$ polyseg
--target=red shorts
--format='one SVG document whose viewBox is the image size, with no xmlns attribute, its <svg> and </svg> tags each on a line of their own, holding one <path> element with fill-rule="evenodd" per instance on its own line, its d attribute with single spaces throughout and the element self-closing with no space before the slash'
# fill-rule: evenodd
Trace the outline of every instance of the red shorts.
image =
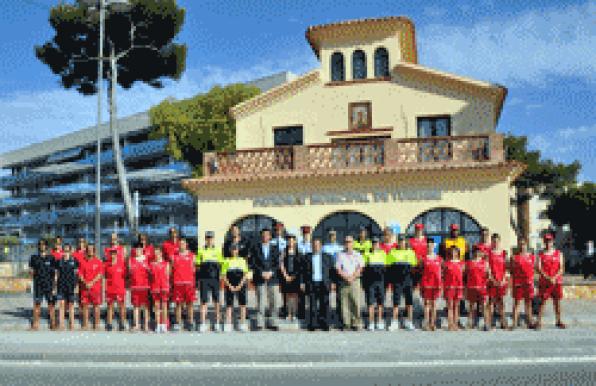
<svg viewBox="0 0 596 386">
<path fill-rule="evenodd" d="M 154 303 L 159 301 L 160 302 L 168 302 L 169 298 L 169 291 L 152 291 L 151 294 Z"/>
<path fill-rule="evenodd" d="M 487 287 L 488 293 L 489 298 L 493 299 L 496 298 L 501 298 L 505 297 L 507 290 L 507 285 L 497 286 L 489 284 Z"/>
<path fill-rule="evenodd" d="M 173 289 L 172 297 L 172 301 L 178 304 L 181 303 L 193 303 L 196 299 L 195 290 L 195 286 L 192 284 L 174 284 Z"/>
<path fill-rule="evenodd" d="M 532 284 L 527 284 L 523 285 L 515 285 L 513 288 L 513 298 L 518 301 L 521 300 L 532 299 L 534 296 L 534 285 Z"/>
<path fill-rule="evenodd" d="M 80 292 L 80 303 L 84 305 L 91 304 L 95 306 L 98 306 L 102 304 L 102 295 L 101 291 L 91 291 L 87 289 L 82 289 Z"/>
<path fill-rule="evenodd" d="M 463 298 L 463 288 L 445 288 L 444 291 L 444 298 L 447 300 L 459 300 Z"/>
<path fill-rule="evenodd" d="M 561 283 L 553 284 L 543 279 L 539 280 L 539 297 L 544 301 L 550 298 L 559 300 L 563 298 L 563 291 Z"/>
<path fill-rule="evenodd" d="M 486 302 L 487 292 L 485 288 L 467 288 L 466 291 L 466 297 L 469 302 Z"/>
<path fill-rule="evenodd" d="M 149 306 L 149 293 L 148 289 L 131 289 L 131 302 L 134 307 Z"/>
<path fill-rule="evenodd" d="M 107 304 L 111 304 L 115 302 L 121 303 L 125 302 L 126 294 L 125 292 L 106 292 L 106 302 Z"/>
<path fill-rule="evenodd" d="M 421 297 L 425 300 L 435 300 L 439 298 L 441 292 L 440 288 L 421 287 Z"/>
</svg>

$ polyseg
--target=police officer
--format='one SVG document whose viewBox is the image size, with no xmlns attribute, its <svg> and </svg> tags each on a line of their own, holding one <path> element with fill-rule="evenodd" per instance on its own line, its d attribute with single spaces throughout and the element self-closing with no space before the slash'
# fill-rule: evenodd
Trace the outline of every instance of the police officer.
<svg viewBox="0 0 596 386">
<path fill-rule="evenodd" d="M 358 251 L 362 255 L 369 253 L 372 249 L 372 245 L 371 241 L 368 237 L 367 230 L 365 226 L 359 226 L 359 232 L 358 239 L 354 241 L 354 247 L 353 245 L 354 250 Z"/>
<path fill-rule="evenodd" d="M 343 251 L 344 247 L 337 242 L 337 232 L 333 228 L 328 231 L 328 242 L 323 245 L 322 252 L 331 256 L 332 258 L 333 266 L 335 266 L 338 254 Z M 336 292 L 336 312 L 338 320 L 341 320 L 341 303 L 339 287 L 341 280 L 335 269 L 334 268 L 331 273 L 332 288 L 335 288 Z"/>
<path fill-rule="evenodd" d="M 38 245 L 38 253 L 31 256 L 29 265 L 33 279 L 33 299 L 34 303 L 33 312 L 32 330 L 38 330 L 43 299 L 45 299 L 48 305 L 48 309 L 50 320 L 50 328 L 55 329 L 55 310 L 54 305 L 55 301 L 53 293 L 56 282 L 56 274 L 54 258 L 49 252 L 45 240 L 39 240 Z"/>
<path fill-rule="evenodd" d="M 74 315 L 75 291 L 78 281 L 78 276 L 77 276 L 79 264 L 77 260 L 75 260 L 72 254 L 72 249 L 70 245 L 66 244 L 63 250 L 63 258 L 55 263 L 58 275 L 57 290 L 57 294 L 56 299 L 59 305 L 59 314 L 58 329 L 64 329 L 65 315 L 65 305 L 68 309 L 69 323 L 69 329 L 74 330 Z"/>
<path fill-rule="evenodd" d="M 371 331 L 385 329 L 384 316 L 385 282 L 385 269 L 388 262 L 388 257 L 384 250 L 380 247 L 380 241 L 378 237 L 374 237 L 372 241 L 372 250 L 364 254 L 366 281 L 365 292 L 366 290 L 366 299 L 369 315 L 369 321 L 368 330 Z M 375 304 L 377 307 L 377 322 L 375 326 Z"/>
<path fill-rule="evenodd" d="M 208 230 L 205 234 L 205 246 L 198 251 L 196 258 L 196 264 L 198 268 L 198 274 L 201 304 L 200 305 L 200 332 L 207 332 L 208 328 L 206 322 L 207 307 L 210 293 L 214 304 L 216 321 L 215 328 L 216 332 L 220 325 L 220 309 L 219 305 L 220 285 L 220 278 L 221 266 L 224 261 L 221 249 L 214 246 L 214 232 Z"/>
<path fill-rule="evenodd" d="M 412 268 L 417 265 L 417 259 L 414 250 L 407 246 L 405 235 L 399 235 L 398 240 L 398 249 L 391 249 L 388 262 L 391 264 L 391 283 L 393 287 L 393 319 L 389 330 L 394 331 L 399 328 L 398 320 L 400 299 L 402 294 L 404 295 L 407 315 L 407 319 L 404 323 L 404 327 L 408 330 L 414 330 L 413 319 L 413 287 Z"/>
<path fill-rule="evenodd" d="M 312 253 L 312 228 L 308 225 L 303 225 L 301 228 L 302 238 L 298 242 L 297 248 L 302 261 L 304 264 L 304 259 L 308 254 Z M 306 295 L 305 291 L 301 287 L 299 291 L 298 306 L 298 319 L 305 319 L 306 315 Z"/>
<path fill-rule="evenodd" d="M 280 222 L 279 222 L 275 224 L 275 233 L 271 241 L 272 246 L 276 247 L 277 248 L 277 252 L 281 255 L 286 248 L 287 244 L 287 242 L 285 236 L 285 231 L 284 224 Z"/>
</svg>

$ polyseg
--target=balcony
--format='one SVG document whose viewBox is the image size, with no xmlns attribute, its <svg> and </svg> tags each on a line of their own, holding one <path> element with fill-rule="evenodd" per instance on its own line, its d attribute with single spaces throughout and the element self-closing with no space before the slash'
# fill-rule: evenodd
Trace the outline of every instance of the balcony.
<svg viewBox="0 0 596 386">
<path fill-rule="evenodd" d="M 201 183 L 220 181 L 243 180 L 260 178 L 317 175 L 356 174 L 380 172 L 474 167 L 504 164 L 503 136 L 498 134 L 483 135 L 419 138 L 372 140 L 356 142 L 331 143 L 310 145 L 240 150 L 234 152 L 206 153 L 204 157 L 203 169 L 204 177 L 196 182 Z"/>
</svg>

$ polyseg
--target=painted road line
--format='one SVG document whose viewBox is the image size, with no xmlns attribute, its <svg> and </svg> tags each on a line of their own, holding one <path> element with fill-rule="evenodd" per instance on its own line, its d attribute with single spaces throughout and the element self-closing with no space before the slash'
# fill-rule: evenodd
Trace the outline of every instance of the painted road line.
<svg viewBox="0 0 596 386">
<path fill-rule="evenodd" d="M 596 363 L 596 356 L 577 356 L 573 357 L 508 358 L 489 360 L 439 360 L 417 361 L 355 362 L 218 362 L 210 362 L 196 363 L 184 361 L 176 362 L 62 362 L 38 360 L 0 360 L 0 367 L 28 367 L 79 368 L 143 369 L 200 369 L 204 370 L 223 369 L 262 369 L 266 370 L 293 369 L 319 369 L 374 368 L 419 368 L 488 366 L 492 367 L 505 366 L 547 365 L 560 364 L 583 364 Z"/>
</svg>

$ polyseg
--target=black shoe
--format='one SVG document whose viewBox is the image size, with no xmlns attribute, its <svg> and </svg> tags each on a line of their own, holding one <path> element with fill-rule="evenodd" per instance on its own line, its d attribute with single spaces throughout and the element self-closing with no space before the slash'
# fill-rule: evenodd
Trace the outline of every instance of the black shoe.
<svg viewBox="0 0 596 386">
<path fill-rule="evenodd" d="M 314 326 L 309 326 L 307 327 L 308 331 L 313 332 L 316 330 Z"/>
<path fill-rule="evenodd" d="M 107 332 L 108 331 L 112 331 L 113 329 L 112 325 L 110 324 L 106 324 L 105 328 Z"/>
<path fill-rule="evenodd" d="M 119 331 L 125 331 L 125 325 L 122 323 L 120 323 L 119 326 Z"/>
</svg>

